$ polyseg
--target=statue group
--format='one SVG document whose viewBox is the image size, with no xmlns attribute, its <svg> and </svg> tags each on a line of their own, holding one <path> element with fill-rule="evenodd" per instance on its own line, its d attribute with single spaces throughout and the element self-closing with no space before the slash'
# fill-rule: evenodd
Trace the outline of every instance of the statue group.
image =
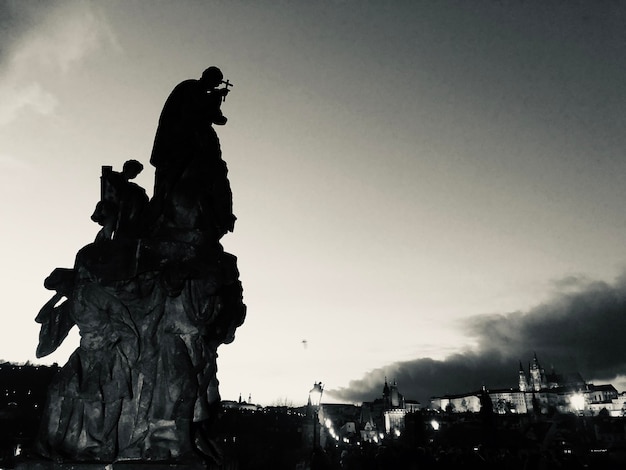
<svg viewBox="0 0 626 470">
<path fill-rule="evenodd" d="M 55 351 L 75 325 L 79 328 L 80 344 L 51 383 L 36 446 L 38 455 L 57 462 L 154 462 L 219 461 L 219 450 L 211 435 L 220 405 L 217 375 L 217 347 L 233 341 L 236 328 L 242 324 L 246 314 L 236 257 L 224 251 L 220 239 L 234 228 L 231 190 L 214 125 L 224 125 L 227 120 L 220 111 L 230 86 L 217 67 L 208 67 L 199 79 L 186 80 L 176 86 L 166 101 L 160 117 L 150 161 L 155 168 L 155 183 L 152 199 L 133 180 L 144 168 L 137 160 L 128 160 L 119 172 L 108 166 L 102 166 L 101 197 L 91 217 L 101 227 L 93 242 L 79 249 L 72 268 L 55 268 L 43 284 L 55 293 L 35 318 L 41 325 L 37 354 L 40 358 Z"/>
</svg>

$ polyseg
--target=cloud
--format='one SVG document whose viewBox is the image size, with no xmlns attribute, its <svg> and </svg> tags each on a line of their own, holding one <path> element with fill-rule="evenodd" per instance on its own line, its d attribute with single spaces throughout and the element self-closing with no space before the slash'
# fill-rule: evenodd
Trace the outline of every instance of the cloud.
<svg viewBox="0 0 626 470">
<path fill-rule="evenodd" d="M 4 68 L 15 46 L 26 33 L 34 28 L 39 18 L 46 14 L 52 6 L 52 2 L 31 2 L 16 0 L 9 0 L 0 2 L 0 63 Z"/>
<path fill-rule="evenodd" d="M 0 54 L 0 62 L 2 69 L 0 76 L 0 100 L 3 104 L 0 114 L 0 124 L 5 125 L 17 119 L 23 112 L 28 111 L 44 115 L 51 115 L 59 102 L 47 85 L 57 77 L 62 77 L 71 71 L 83 60 L 107 44 L 120 49 L 105 17 L 93 4 L 86 2 L 15 2 L 0 2 L 0 38 L 3 42 Z"/>
<path fill-rule="evenodd" d="M 54 95 L 46 91 L 38 82 L 33 82 L 23 86 L 19 86 L 9 83 L 0 84 L 0 98 L 3 102 L 3 106 L 0 110 L 0 126 L 5 125 L 15 120 L 23 110 L 29 110 L 41 115 L 51 115 L 59 102 Z"/>
<path fill-rule="evenodd" d="M 351 381 L 347 387 L 328 391 L 329 395 L 339 400 L 354 402 L 367 401 L 381 396 L 385 377 L 398 382 L 398 387 L 405 397 L 427 403 L 429 396 L 477 391 L 483 384 L 490 389 L 516 387 L 519 361 L 526 366 L 535 352 L 546 371 L 553 367 L 559 373 L 580 372 L 587 381 L 611 381 L 626 372 L 626 346 L 623 333 L 626 329 L 626 272 L 612 284 L 591 281 L 583 277 L 565 279 L 555 284 L 560 288 L 550 301 L 535 307 L 528 312 L 475 316 L 465 321 L 464 326 L 468 336 L 476 339 L 476 347 L 450 356 L 443 360 L 424 358 L 394 363 L 386 367 L 374 370 L 361 379 Z"/>
<path fill-rule="evenodd" d="M 48 13 L 41 24 L 32 29 L 15 53 L 14 60 L 17 67 L 28 67 L 28 64 L 37 63 L 45 65 L 52 69 L 59 68 L 61 72 L 66 73 L 77 63 L 96 51 L 105 43 L 118 47 L 116 39 L 103 13 L 97 9 L 95 4 L 84 2 L 63 2 L 58 4 L 58 8 Z"/>
</svg>

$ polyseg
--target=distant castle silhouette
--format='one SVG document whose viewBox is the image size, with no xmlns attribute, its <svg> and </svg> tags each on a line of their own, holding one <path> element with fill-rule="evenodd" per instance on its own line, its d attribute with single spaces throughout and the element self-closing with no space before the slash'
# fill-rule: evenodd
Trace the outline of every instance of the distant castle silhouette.
<svg viewBox="0 0 626 470">
<path fill-rule="evenodd" d="M 552 369 L 548 375 L 541 366 L 535 352 L 532 362 L 530 362 L 528 368 L 529 372 L 526 375 L 521 360 L 519 366 L 519 382 L 518 384 L 519 390 L 524 392 L 531 391 L 539 391 L 543 389 L 551 389 L 561 387 L 567 387 L 577 389 L 582 389 L 586 384 L 580 373 L 576 372 L 564 375 L 558 374 Z"/>
<path fill-rule="evenodd" d="M 360 421 L 364 427 L 361 433 L 363 441 L 377 442 L 379 433 L 383 432 L 393 438 L 399 436 L 404 432 L 406 424 L 405 422 L 406 414 L 412 412 L 416 411 L 420 408 L 420 404 L 416 401 L 410 400 L 406 400 L 400 392 L 396 380 L 390 385 L 385 377 L 385 380 L 381 398 L 378 398 L 371 402 L 362 402 Z"/>
<path fill-rule="evenodd" d="M 501 414 L 514 413 L 518 414 L 531 413 L 545 414 L 553 412 L 567 413 L 571 412 L 598 415 L 603 409 L 612 416 L 626 416 L 626 393 L 619 394 L 612 384 L 595 385 L 584 380 L 580 373 L 557 374 L 553 367 L 550 373 L 546 373 L 535 353 L 529 364 L 527 373 L 520 360 L 518 375 L 518 387 L 506 389 L 483 389 L 489 394 L 494 412 Z M 479 397 L 483 390 L 451 395 L 447 395 L 430 398 L 430 409 L 452 412 L 478 412 L 481 408 Z"/>
</svg>

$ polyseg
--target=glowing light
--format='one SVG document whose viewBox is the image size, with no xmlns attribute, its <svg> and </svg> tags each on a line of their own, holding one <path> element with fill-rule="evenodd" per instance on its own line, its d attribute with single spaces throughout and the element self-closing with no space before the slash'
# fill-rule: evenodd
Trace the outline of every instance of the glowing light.
<svg viewBox="0 0 626 470">
<path fill-rule="evenodd" d="M 431 427 L 436 431 L 439 430 L 440 426 L 439 422 L 435 420 L 432 420 L 430 423 Z"/>
<path fill-rule="evenodd" d="M 582 411 L 584 409 L 585 405 L 585 399 L 583 394 L 578 393 L 573 395 L 570 398 L 570 402 L 573 407 L 578 411 Z"/>
<path fill-rule="evenodd" d="M 310 402 L 314 407 L 318 407 L 320 405 L 321 399 L 323 392 L 323 385 L 320 381 L 319 383 L 314 383 L 314 386 L 309 393 Z"/>
</svg>

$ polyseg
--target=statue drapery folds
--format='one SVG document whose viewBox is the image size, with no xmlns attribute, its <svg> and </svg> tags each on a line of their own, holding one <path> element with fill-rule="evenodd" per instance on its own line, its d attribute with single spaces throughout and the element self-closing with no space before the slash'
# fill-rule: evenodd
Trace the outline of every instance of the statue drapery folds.
<svg viewBox="0 0 626 470">
<path fill-rule="evenodd" d="M 215 459 L 215 452 L 206 451 L 211 436 L 203 435 L 204 423 L 213 420 L 220 401 L 217 376 L 217 348 L 232 341 L 246 314 L 236 257 L 224 251 L 219 239 L 234 228 L 231 189 L 214 126 L 227 123 L 219 107 L 229 90 L 221 87 L 223 76 L 217 67 L 209 67 L 199 80 L 187 80 L 175 87 L 165 104 L 159 121 L 150 162 L 155 168 L 154 194 L 149 200 L 144 189 L 132 181 L 144 168 L 137 160 L 128 160 L 120 173 L 105 165 L 101 179 L 101 198 L 90 218 L 102 226 L 94 241 L 79 250 L 72 269 L 56 268 L 46 280 L 45 287 L 55 292 L 36 317 L 41 326 L 37 357 L 45 356 L 57 349 L 74 325 L 79 328 L 80 345 L 54 379 L 50 388 L 37 447 L 38 454 L 49 458 L 73 461 L 168 461 L 195 458 Z"/>
</svg>

